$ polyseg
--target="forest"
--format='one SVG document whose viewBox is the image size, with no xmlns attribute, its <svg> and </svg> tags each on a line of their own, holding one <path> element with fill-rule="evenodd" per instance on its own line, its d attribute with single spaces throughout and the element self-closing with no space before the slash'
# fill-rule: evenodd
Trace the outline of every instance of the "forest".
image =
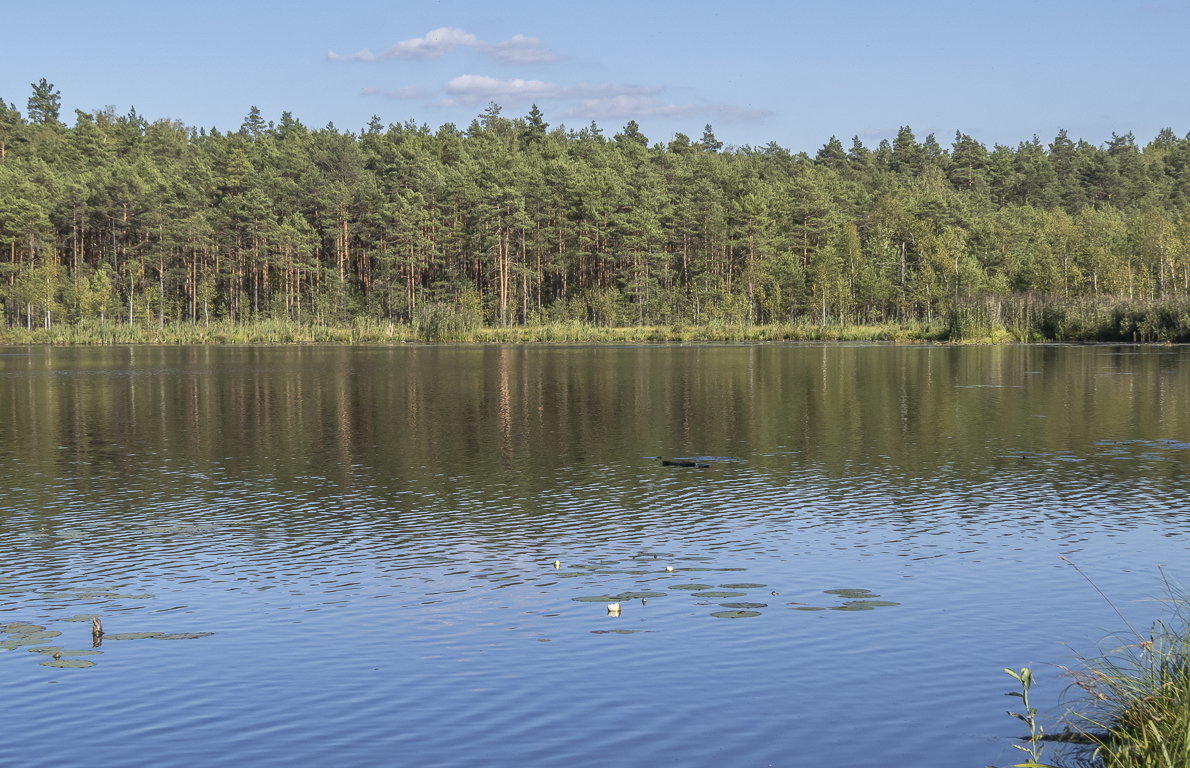
<svg viewBox="0 0 1190 768">
<path fill-rule="evenodd" d="M 237 132 L 221 132 L 109 109 L 74 113 L 72 126 L 63 121 L 60 93 L 44 79 L 33 85 L 25 111 L 0 98 L 0 304 L 7 327 L 33 329 L 100 321 L 142 327 L 279 321 L 332 326 L 364 320 L 401 327 L 447 321 L 463 326 L 508 327 L 571 323 L 600 326 L 810 324 L 822 327 L 931 324 L 953 338 L 1006 326 L 1019 338 L 1114 338 L 1175 341 L 1190 338 L 1190 140 L 1167 128 L 1142 147 L 1130 132 L 1094 144 L 1066 135 L 990 147 L 958 131 L 946 146 L 932 134 L 919 139 L 908 126 L 872 147 L 831 137 L 812 155 L 777 145 L 725 147 L 708 124 L 697 139 L 680 133 L 663 142 L 648 139 L 634 120 L 609 137 L 594 123 L 582 128 L 552 127 L 536 105 L 524 117 L 508 117 L 493 103 L 466 127 L 370 123 L 357 131 L 309 127 L 286 111 L 273 123 L 252 106 Z"/>
</svg>

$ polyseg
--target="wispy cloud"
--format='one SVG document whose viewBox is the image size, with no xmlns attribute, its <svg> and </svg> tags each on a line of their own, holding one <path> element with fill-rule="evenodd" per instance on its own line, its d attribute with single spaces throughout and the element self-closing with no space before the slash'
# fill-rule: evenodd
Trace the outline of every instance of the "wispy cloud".
<svg viewBox="0 0 1190 768">
<path fill-rule="evenodd" d="M 661 117 L 684 118 L 690 117 L 709 118 L 726 122 L 754 122 L 763 120 L 771 115 L 770 111 L 726 105 L 706 104 L 680 104 L 668 103 L 653 95 L 616 94 L 614 95 L 583 99 L 562 113 L 562 117 L 598 120 L 636 119 L 643 117 Z"/>
<path fill-rule="evenodd" d="M 560 110 L 559 116 L 565 119 L 600 120 L 625 120 L 651 117 L 672 118 L 691 118 L 731 123 L 762 121 L 771 115 L 770 111 L 723 104 L 693 103 L 671 103 L 663 98 L 665 89 L 659 86 L 615 83 L 583 83 L 564 85 L 542 80 L 514 78 L 505 79 L 484 75 L 464 74 L 453 78 L 442 86 L 438 98 L 428 102 L 429 107 L 448 108 L 475 106 L 490 102 L 497 102 L 504 106 L 521 107 L 532 103 L 549 104 Z M 366 88 L 362 93 L 397 99 L 433 99 L 434 93 L 412 87 L 394 89 Z"/>
<path fill-rule="evenodd" d="M 444 89 L 447 93 L 469 99 L 486 99 L 502 96 L 509 96 L 531 98 L 540 98 L 558 96 L 562 89 L 553 84 L 538 80 L 526 80 L 517 78 L 504 80 L 487 76 L 466 74 L 454 78 L 445 84 Z"/>
<path fill-rule="evenodd" d="M 659 93 L 661 89 L 653 86 L 607 83 L 583 83 L 565 86 L 539 80 L 503 79 L 483 75 L 463 74 L 450 80 L 442 87 L 447 97 L 434 103 L 438 106 L 458 106 L 479 104 L 489 101 L 507 101 L 513 103 L 528 103 L 535 100 L 555 99 L 560 100 L 647 97 Z"/>
<path fill-rule="evenodd" d="M 371 62 L 389 60 L 420 60 L 436 58 L 459 48 L 472 48 L 501 62 L 516 63 L 545 63 L 556 61 L 558 57 L 541 43 L 540 39 L 518 34 L 505 41 L 493 43 L 487 42 L 464 30 L 456 27 L 439 27 L 420 37 L 400 41 L 383 52 L 375 53 L 366 48 L 352 54 L 339 54 L 332 50 L 327 52 L 327 59 L 333 61 L 362 61 Z"/>
<path fill-rule="evenodd" d="M 557 60 L 558 56 L 543 46 L 539 39 L 517 34 L 508 40 L 494 44 L 486 45 L 483 49 L 494 58 L 501 61 L 511 63 L 549 63 Z"/>
</svg>

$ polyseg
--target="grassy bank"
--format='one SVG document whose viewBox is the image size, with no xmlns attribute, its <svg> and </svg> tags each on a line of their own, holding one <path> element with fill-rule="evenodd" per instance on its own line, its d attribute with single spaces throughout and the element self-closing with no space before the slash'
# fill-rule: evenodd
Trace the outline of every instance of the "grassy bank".
<svg viewBox="0 0 1190 768">
<path fill-rule="evenodd" d="M 1073 674 L 1074 681 L 1087 695 L 1089 703 L 1083 711 L 1075 713 L 1074 726 L 1089 738 L 1091 753 L 1091 765 L 1106 768 L 1187 768 L 1190 764 L 1190 635 L 1183 615 L 1174 624 L 1160 623 L 1146 639 L 1138 638 L 1100 659 L 1089 662 Z"/>
<path fill-rule="evenodd" d="M 1021 691 L 1009 694 L 1023 699 L 1024 713 L 1009 713 L 1027 723 L 1032 736 L 1016 747 L 1030 756 L 1027 761 L 1018 765 L 1030 768 L 1190 768 L 1190 611 L 1186 599 L 1170 593 L 1171 617 L 1157 622 L 1148 633 L 1141 634 L 1130 627 L 1127 634 L 1109 638 L 1110 649 L 1099 658 L 1083 659 L 1078 668 L 1067 670 L 1078 699 L 1068 707 L 1062 730 L 1046 736 L 1034 710 L 1029 705 L 1030 669 L 1004 670 L 1021 682 Z M 1042 757 L 1049 741 L 1074 743 L 1062 751 L 1055 766 Z"/>
<path fill-rule="evenodd" d="M 495 343 L 605 343 L 791 341 L 936 341 L 944 338 L 945 328 L 940 324 L 882 325 L 878 326 L 790 324 L 757 326 L 734 324 L 606 327 L 574 322 L 524 326 L 494 327 L 477 326 L 439 327 L 361 320 L 341 325 L 305 324 L 289 321 L 265 320 L 250 322 L 174 323 L 163 326 L 91 321 L 49 328 L 0 327 L 0 343 L 7 344 L 308 344 Z"/>
<path fill-rule="evenodd" d="M 612 327 L 575 321 L 505 326 L 483 325 L 475 312 L 452 304 L 432 303 L 420 306 L 412 323 L 363 318 L 337 324 L 265 319 L 242 322 L 218 321 L 207 323 L 178 322 L 134 324 L 124 322 L 91 320 L 45 328 L 14 326 L 0 327 L 0 343 L 11 344 L 396 344 L 414 342 L 439 343 L 598 343 L 801 341 L 861 341 L 983 343 L 1058 341 L 1071 342 L 1190 343 L 1190 300 L 1130 301 L 1091 298 L 1058 302 L 1053 299 L 1016 295 L 965 300 L 934 319 L 871 324 L 819 323 L 804 319 L 779 324 L 759 325 L 726 322 Z"/>
</svg>

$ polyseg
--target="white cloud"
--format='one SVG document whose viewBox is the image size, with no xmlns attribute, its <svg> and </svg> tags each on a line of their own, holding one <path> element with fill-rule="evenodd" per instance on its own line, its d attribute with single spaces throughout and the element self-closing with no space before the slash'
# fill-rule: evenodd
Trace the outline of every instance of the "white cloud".
<svg viewBox="0 0 1190 768">
<path fill-rule="evenodd" d="M 376 54 L 366 48 L 354 54 L 341 55 L 329 50 L 327 58 L 333 61 L 377 61 L 391 59 L 425 59 L 438 57 L 460 46 L 476 47 L 484 44 L 473 35 L 461 29 L 453 27 L 442 27 L 431 31 L 422 37 L 400 41 L 382 53 Z"/>
<path fill-rule="evenodd" d="M 365 48 L 353 54 L 343 55 L 332 50 L 327 52 L 327 59 L 333 61 L 366 61 L 370 62 L 395 59 L 414 60 L 436 58 L 461 47 L 473 48 L 499 61 L 510 63 L 546 63 L 555 61 L 559 58 L 541 43 L 540 39 L 518 34 L 507 40 L 496 43 L 489 43 L 462 29 L 455 27 L 440 27 L 421 37 L 401 41 L 379 54 Z"/>
<path fill-rule="evenodd" d="M 482 100 L 500 96 L 508 96 L 530 98 L 545 98 L 559 95 L 562 90 L 558 86 L 539 80 L 526 80 L 517 78 L 504 80 L 486 76 L 465 74 L 454 78 L 445 84 L 444 88 L 446 92 L 462 98 L 470 98 Z"/>
<path fill-rule="evenodd" d="M 534 100 L 557 99 L 570 100 L 587 97 L 590 101 L 638 98 L 646 100 L 662 90 L 656 87 L 612 83 L 602 84 L 582 83 L 571 86 L 563 86 L 539 80 L 503 79 L 483 75 L 466 74 L 450 79 L 442 88 L 449 97 L 436 102 L 436 106 L 458 106 L 503 100 L 515 103 L 527 103 Z"/>
<path fill-rule="evenodd" d="M 663 97 L 663 88 L 658 86 L 615 83 L 582 83 L 566 86 L 541 80 L 514 78 L 507 79 L 475 74 L 463 74 L 449 80 L 441 87 L 440 98 L 429 102 L 430 106 L 445 108 L 465 107 L 494 102 L 507 106 L 525 106 L 532 102 L 542 104 L 549 102 L 560 111 L 559 116 L 565 119 L 600 120 L 623 120 L 653 117 L 680 118 L 726 122 L 758 122 L 770 116 L 769 111 L 721 104 L 693 103 L 681 104 L 668 102 Z M 366 88 L 362 93 L 397 99 L 431 99 L 433 94 L 417 87 L 388 88 Z"/>
<path fill-rule="evenodd" d="M 517 34 L 508 40 L 487 46 L 486 51 L 494 58 L 500 61 L 511 63 L 548 63 L 558 60 L 557 55 L 543 46 L 538 38 L 527 37 L 521 34 Z"/>
</svg>

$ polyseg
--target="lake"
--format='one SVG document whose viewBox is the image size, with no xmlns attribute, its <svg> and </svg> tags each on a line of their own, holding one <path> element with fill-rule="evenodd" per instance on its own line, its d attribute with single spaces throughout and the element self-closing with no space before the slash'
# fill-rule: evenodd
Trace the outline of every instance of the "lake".
<svg viewBox="0 0 1190 768">
<path fill-rule="evenodd" d="M 1019 763 L 1007 668 L 1036 664 L 1035 704 L 1051 716 L 1072 696 L 1059 665 L 1114 645 L 1125 618 L 1143 629 L 1163 613 L 1164 577 L 1182 579 L 1190 525 L 1190 349 L 1093 346 L 692 345 L 624 347 L 198 347 L 0 348 L 0 535 L 0 671 L 9 703 L 0 737 L 0 765 L 307 766 L 981 766 Z M 106 633 L 93 648 L 90 616 L 100 616 Z M 663 466 L 658 457 L 691 459 L 697 466 Z"/>
</svg>

